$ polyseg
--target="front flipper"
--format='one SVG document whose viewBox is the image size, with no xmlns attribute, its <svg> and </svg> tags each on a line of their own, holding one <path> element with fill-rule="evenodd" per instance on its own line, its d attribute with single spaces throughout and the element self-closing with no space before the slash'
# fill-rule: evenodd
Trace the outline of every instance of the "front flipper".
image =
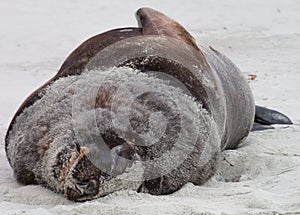
<svg viewBox="0 0 300 215">
<path fill-rule="evenodd" d="M 139 26 L 142 30 L 143 35 L 152 35 L 165 36 L 173 38 L 180 40 L 193 47 L 197 50 L 199 50 L 199 48 L 194 37 L 180 24 L 174 20 L 168 17 L 164 14 L 160 12 L 153 9 L 144 7 L 139 9 L 136 14 L 137 21 Z"/>
<path fill-rule="evenodd" d="M 259 106 L 256 105 L 255 108 L 255 115 L 254 124 L 252 130 L 253 131 L 269 129 L 272 129 L 273 127 L 268 125 L 277 124 L 293 124 L 291 120 L 285 115 L 275 110 L 274 110 Z"/>
</svg>

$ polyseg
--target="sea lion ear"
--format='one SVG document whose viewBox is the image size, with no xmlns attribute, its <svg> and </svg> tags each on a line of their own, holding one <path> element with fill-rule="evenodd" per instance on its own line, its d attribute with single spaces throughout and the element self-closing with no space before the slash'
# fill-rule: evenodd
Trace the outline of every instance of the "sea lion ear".
<svg viewBox="0 0 300 215">
<path fill-rule="evenodd" d="M 139 27 L 143 29 L 142 30 L 143 35 L 161 35 L 171 37 L 182 41 L 198 50 L 199 50 L 198 46 L 197 46 L 195 38 L 181 25 L 179 23 L 160 12 L 150 8 L 140 8 L 136 13 L 136 18 L 138 22 Z"/>
</svg>

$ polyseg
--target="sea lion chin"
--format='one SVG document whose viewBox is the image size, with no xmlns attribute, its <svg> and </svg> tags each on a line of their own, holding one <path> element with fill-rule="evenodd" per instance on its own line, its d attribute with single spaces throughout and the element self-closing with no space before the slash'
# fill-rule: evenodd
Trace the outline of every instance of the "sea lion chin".
<svg viewBox="0 0 300 215">
<path fill-rule="evenodd" d="M 161 13 L 149 8 L 142 8 L 136 12 L 140 27 L 116 29 L 92 37 L 75 49 L 65 61 L 56 75 L 27 98 L 15 115 L 9 127 L 5 141 L 5 146 L 8 159 L 19 181 L 26 184 L 37 183 L 63 194 L 70 200 L 82 201 L 103 196 L 121 189 L 129 189 L 158 195 L 171 193 L 179 189 L 188 182 L 200 185 L 206 182 L 216 171 L 220 151 L 229 148 L 234 148 L 249 134 L 254 118 L 254 102 L 250 88 L 237 67 L 226 57 L 211 47 L 198 46 L 192 36 L 180 24 Z"/>
</svg>

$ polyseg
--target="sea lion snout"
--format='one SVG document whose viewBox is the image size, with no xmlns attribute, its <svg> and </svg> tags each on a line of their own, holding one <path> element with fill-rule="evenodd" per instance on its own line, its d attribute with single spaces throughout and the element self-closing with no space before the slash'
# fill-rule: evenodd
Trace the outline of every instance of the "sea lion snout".
<svg viewBox="0 0 300 215">
<path fill-rule="evenodd" d="M 84 186 L 84 194 L 89 195 L 93 195 L 91 194 L 95 193 L 95 190 L 98 190 L 99 184 L 99 182 L 95 180 L 92 180 L 88 181 L 89 182 L 83 184 Z"/>
<path fill-rule="evenodd" d="M 74 186 L 66 186 L 65 189 L 65 197 L 69 199 L 69 200 L 78 201 L 82 201 L 86 200 L 91 199 L 98 193 L 99 187 L 99 181 L 98 181 L 94 179 L 89 179 L 91 180 L 76 183 Z"/>
</svg>

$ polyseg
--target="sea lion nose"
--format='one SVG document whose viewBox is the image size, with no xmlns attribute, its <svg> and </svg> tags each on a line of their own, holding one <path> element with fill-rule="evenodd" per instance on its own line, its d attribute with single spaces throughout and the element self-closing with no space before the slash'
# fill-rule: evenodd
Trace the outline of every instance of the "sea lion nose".
<svg viewBox="0 0 300 215">
<path fill-rule="evenodd" d="M 84 190 L 84 194 L 89 195 L 91 195 L 97 193 L 98 187 L 99 186 L 97 181 L 95 180 L 91 180 L 88 182 L 87 183 Z"/>
</svg>

